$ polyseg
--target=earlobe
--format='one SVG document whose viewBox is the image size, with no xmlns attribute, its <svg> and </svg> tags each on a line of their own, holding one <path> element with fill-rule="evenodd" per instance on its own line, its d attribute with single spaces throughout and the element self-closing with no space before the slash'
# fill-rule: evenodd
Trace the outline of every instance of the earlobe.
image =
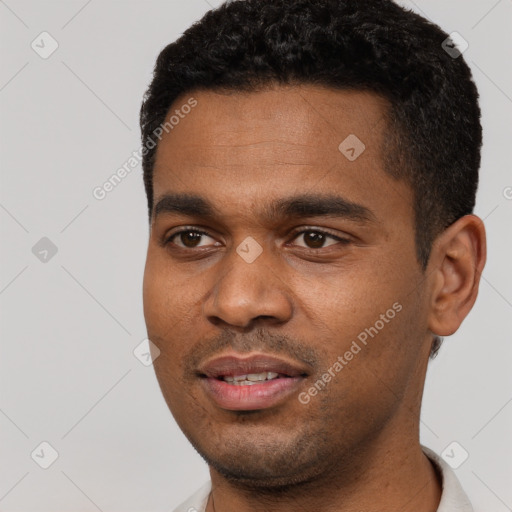
<svg viewBox="0 0 512 512">
<path fill-rule="evenodd" d="M 455 222 L 439 235 L 433 247 L 431 257 L 432 289 L 430 306 L 429 327 L 431 332 L 439 336 L 448 336 L 455 333 L 473 306 L 477 296 L 481 273 L 485 264 L 486 256 L 486 243 L 485 230 L 482 220 L 474 215 L 466 215 Z"/>
</svg>

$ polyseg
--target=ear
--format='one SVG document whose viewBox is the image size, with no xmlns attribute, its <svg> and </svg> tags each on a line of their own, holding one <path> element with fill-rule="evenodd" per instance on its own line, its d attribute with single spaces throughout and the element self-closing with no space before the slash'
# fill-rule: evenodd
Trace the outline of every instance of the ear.
<svg viewBox="0 0 512 512">
<path fill-rule="evenodd" d="M 455 222 L 439 235 L 433 245 L 427 271 L 432 284 L 431 291 L 429 321 L 429 328 L 431 332 L 439 336 L 449 336 L 456 332 L 462 322 L 473 306 L 477 296 L 481 273 L 484 267 L 486 259 L 486 239 L 483 221 L 475 215 L 466 215 Z"/>
</svg>

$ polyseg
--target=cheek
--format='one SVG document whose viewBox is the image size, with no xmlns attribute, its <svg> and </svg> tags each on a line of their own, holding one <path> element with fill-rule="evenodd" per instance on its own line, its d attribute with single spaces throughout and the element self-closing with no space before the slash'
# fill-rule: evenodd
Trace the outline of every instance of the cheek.
<svg viewBox="0 0 512 512">
<path fill-rule="evenodd" d="M 167 298 L 163 292 L 163 280 L 161 277 L 161 269 L 157 262 L 152 250 L 148 248 L 143 280 L 143 307 L 146 324 L 149 334 L 158 324 L 162 315 L 162 311 L 165 310 L 165 302 Z"/>
<path fill-rule="evenodd" d="M 187 401 L 182 378 L 182 361 L 185 347 L 183 343 L 184 333 L 180 329 L 186 313 L 185 302 L 180 283 L 174 278 L 169 265 L 165 263 L 159 255 L 149 249 L 144 273 L 143 286 L 143 301 L 145 322 L 149 339 L 158 347 L 160 353 L 153 363 L 155 374 L 164 398 L 173 415 L 180 412 Z"/>
<path fill-rule="evenodd" d="M 304 281 L 298 280 L 296 291 L 302 313 L 298 322 L 298 330 L 309 334 L 309 338 L 320 353 L 325 367 L 320 372 L 329 371 L 341 355 L 344 379 L 336 379 L 337 384 L 343 387 L 349 380 L 351 389 L 379 386 L 379 378 L 396 388 L 406 380 L 408 369 L 414 366 L 420 352 L 420 345 L 423 341 L 421 321 L 418 321 L 421 310 L 421 301 L 416 286 L 417 276 L 412 272 L 406 272 L 406 266 L 387 265 L 384 259 L 379 263 L 354 265 L 318 279 Z"/>
<path fill-rule="evenodd" d="M 173 326 L 178 327 L 182 322 L 186 324 L 192 310 L 192 305 L 199 302 L 199 294 L 198 283 L 184 276 L 172 266 L 166 258 L 159 251 L 150 249 L 147 256 L 143 282 L 143 297 L 144 315 L 148 332 L 161 337 Z"/>
<path fill-rule="evenodd" d="M 194 344 L 200 334 L 197 316 L 200 312 L 203 291 L 200 287 L 201 282 L 197 282 L 177 271 L 158 250 L 149 250 L 146 262 L 143 284 L 143 295 L 144 315 L 149 339 L 160 349 L 160 355 L 154 362 L 154 368 L 164 395 L 168 398 L 166 390 L 183 388 L 183 359 L 190 346 Z"/>
<path fill-rule="evenodd" d="M 372 326 L 380 319 L 380 315 L 391 309 L 389 316 L 394 318 L 393 304 L 402 302 L 407 289 L 406 283 L 408 279 L 406 275 L 399 276 L 390 269 L 372 262 L 365 264 L 361 261 L 341 268 L 336 268 L 325 274 L 306 279 L 298 274 L 295 277 L 294 295 L 304 322 L 310 322 L 309 327 L 322 328 L 330 339 L 334 349 L 342 348 L 346 342 L 356 337 L 361 331 Z M 304 323 L 303 328 L 307 329 L 308 325 Z M 327 343 L 323 348 L 328 348 Z"/>
</svg>

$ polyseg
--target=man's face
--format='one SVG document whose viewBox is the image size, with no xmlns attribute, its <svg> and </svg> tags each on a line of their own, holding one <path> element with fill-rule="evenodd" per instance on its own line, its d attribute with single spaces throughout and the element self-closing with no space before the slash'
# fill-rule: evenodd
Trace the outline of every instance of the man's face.
<svg viewBox="0 0 512 512">
<path fill-rule="evenodd" d="M 159 143 L 154 171 L 154 206 L 160 205 L 153 217 L 144 280 L 144 311 L 149 337 L 162 352 L 153 365 L 164 396 L 180 428 L 213 469 L 227 477 L 252 486 L 274 486 L 307 481 L 347 464 L 354 450 L 364 450 L 379 439 L 395 439 L 416 425 L 430 343 L 427 321 L 429 299 L 424 277 L 416 259 L 411 188 L 383 172 L 383 153 L 386 147 L 385 101 L 370 93 L 329 90 L 312 86 L 278 87 L 264 92 L 220 94 L 203 90 L 176 100 L 169 116 L 192 96 L 198 103 Z M 165 196 L 185 195 L 198 197 L 212 209 L 207 213 Z"/>
</svg>

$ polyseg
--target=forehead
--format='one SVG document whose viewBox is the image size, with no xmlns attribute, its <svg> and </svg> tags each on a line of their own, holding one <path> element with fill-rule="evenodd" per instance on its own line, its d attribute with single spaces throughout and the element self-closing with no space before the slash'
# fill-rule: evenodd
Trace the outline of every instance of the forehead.
<svg viewBox="0 0 512 512">
<path fill-rule="evenodd" d="M 211 91 L 198 91 L 183 95 L 172 104 L 166 120 L 173 118 L 173 128 L 164 137 L 165 143 L 159 146 L 170 146 L 182 156 L 196 160 L 221 154 L 225 145 L 241 148 L 236 154 L 244 153 L 244 145 L 259 143 L 261 147 L 256 151 L 263 154 L 265 142 L 283 145 L 282 150 L 306 158 L 338 156 L 338 145 L 349 135 L 355 135 L 371 149 L 376 150 L 385 126 L 384 118 L 388 107 L 387 101 L 373 93 L 349 90 L 343 91 L 304 85 L 296 86 L 277 86 L 258 92 L 244 92 L 228 91 L 223 93 Z M 193 109 L 184 108 L 193 96 L 197 104 Z M 200 143 L 201 153 L 194 151 Z M 230 163 L 236 155 L 231 154 Z M 367 156 L 374 153 L 370 151 Z"/>
<path fill-rule="evenodd" d="M 155 204 L 161 195 L 172 192 L 193 192 L 220 202 L 228 208 L 239 213 L 247 204 L 267 198 L 309 192 L 326 193 L 338 192 L 352 201 L 360 203 L 394 201 L 400 196 L 409 196 L 408 188 L 389 177 L 383 170 L 383 151 L 386 139 L 386 113 L 389 106 L 386 100 L 373 93 L 358 91 L 342 91 L 307 85 L 294 86 L 279 86 L 256 92 L 233 92 L 196 91 L 183 95 L 174 102 L 166 119 L 174 115 L 173 128 L 163 135 L 157 149 L 153 178 Z M 192 109 L 182 107 L 190 102 L 191 97 L 196 103 Z"/>
</svg>

